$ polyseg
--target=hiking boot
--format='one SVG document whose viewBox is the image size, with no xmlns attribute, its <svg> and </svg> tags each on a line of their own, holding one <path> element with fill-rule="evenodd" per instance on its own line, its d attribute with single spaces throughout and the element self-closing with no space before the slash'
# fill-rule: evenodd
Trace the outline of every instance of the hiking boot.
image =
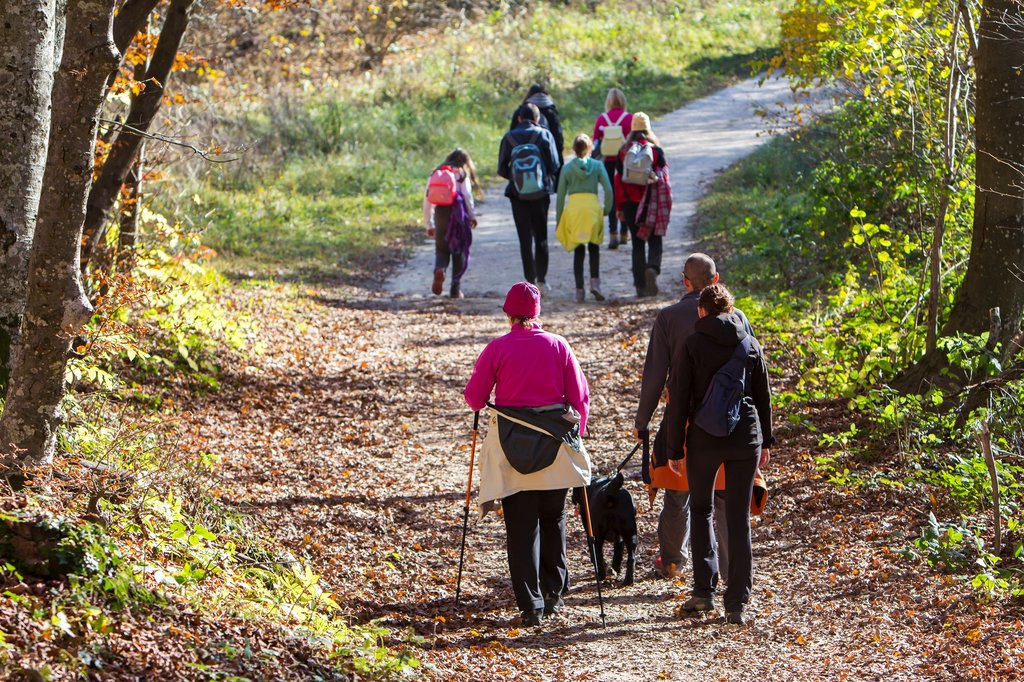
<svg viewBox="0 0 1024 682">
<path fill-rule="evenodd" d="M 646 285 L 645 290 L 647 296 L 653 296 L 657 295 L 659 291 L 657 283 L 658 272 L 653 268 L 648 267 L 645 271 L 645 283 Z"/>
<path fill-rule="evenodd" d="M 727 611 L 726 618 L 726 624 L 745 625 L 746 621 L 743 610 Z"/>
<path fill-rule="evenodd" d="M 715 607 L 712 599 L 692 596 L 678 607 L 678 611 L 682 614 L 687 615 L 694 615 L 706 612 L 714 611 Z"/>
<path fill-rule="evenodd" d="M 559 595 L 547 595 L 544 600 L 543 616 L 549 616 L 554 614 L 564 606 L 564 599 Z"/>
<path fill-rule="evenodd" d="M 620 245 L 624 246 L 629 245 L 629 232 L 620 232 L 619 241 Z"/>
<path fill-rule="evenodd" d="M 583 288 L 579 288 L 575 290 L 575 302 L 580 303 L 584 302 L 585 298 L 585 293 Z"/>
<path fill-rule="evenodd" d="M 461 290 L 460 286 L 458 282 L 453 282 L 450 289 L 450 297 L 454 299 L 460 299 L 465 297 L 464 293 Z"/>
<path fill-rule="evenodd" d="M 545 280 L 538 280 L 536 284 L 538 290 L 544 293 L 550 293 L 551 289 Z"/>
<path fill-rule="evenodd" d="M 609 250 L 617 250 L 620 243 L 617 235 L 618 234 L 614 232 L 610 234 L 610 239 L 608 247 Z"/>
<path fill-rule="evenodd" d="M 664 563 L 661 555 L 660 554 L 655 557 L 654 567 L 659 576 L 663 578 L 673 580 L 679 577 L 679 571 L 676 563 Z"/>
<path fill-rule="evenodd" d="M 440 295 L 443 290 L 443 285 L 445 274 L 444 269 L 435 269 L 433 279 L 431 290 L 434 295 Z"/>
<path fill-rule="evenodd" d="M 536 609 L 529 611 L 523 611 L 520 613 L 521 627 L 534 627 L 540 625 L 544 609 Z"/>
<path fill-rule="evenodd" d="M 644 287 L 638 286 L 636 288 L 636 294 L 637 298 L 642 298 L 647 296 L 646 290 Z"/>
<path fill-rule="evenodd" d="M 595 277 L 590 279 L 590 291 L 596 301 L 604 301 L 605 297 L 600 290 L 600 279 Z"/>
</svg>

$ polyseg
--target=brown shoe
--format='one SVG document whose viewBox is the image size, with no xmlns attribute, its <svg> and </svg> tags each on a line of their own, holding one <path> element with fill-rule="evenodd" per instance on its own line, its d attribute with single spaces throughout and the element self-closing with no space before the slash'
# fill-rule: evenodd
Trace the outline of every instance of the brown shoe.
<svg viewBox="0 0 1024 682">
<path fill-rule="evenodd" d="M 445 274 L 445 271 L 441 269 L 436 269 L 434 272 L 431 290 L 434 295 L 439 295 L 442 293 Z"/>
<path fill-rule="evenodd" d="M 654 564 L 655 570 L 659 576 L 665 579 L 673 580 L 679 577 L 679 573 L 677 565 L 673 563 L 664 564 L 662 557 L 660 554 L 656 556 Z"/>
</svg>

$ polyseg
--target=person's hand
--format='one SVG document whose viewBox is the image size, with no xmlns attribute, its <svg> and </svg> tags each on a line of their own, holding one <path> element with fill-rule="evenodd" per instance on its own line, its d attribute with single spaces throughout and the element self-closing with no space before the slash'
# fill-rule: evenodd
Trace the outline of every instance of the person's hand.
<svg viewBox="0 0 1024 682">
<path fill-rule="evenodd" d="M 759 465 L 761 468 L 765 468 L 768 464 L 770 460 L 770 448 L 763 448 L 760 456 Z"/>
<path fill-rule="evenodd" d="M 632 431 L 632 433 L 633 437 L 636 442 L 642 442 L 642 440 L 639 434 L 638 428 L 635 425 Z"/>
<path fill-rule="evenodd" d="M 684 471 L 684 459 L 672 460 L 671 458 L 668 462 L 669 467 L 674 474 L 678 475 L 682 475 Z"/>
<path fill-rule="evenodd" d="M 435 235 L 435 228 L 431 227 L 427 228 L 426 233 L 427 237 L 434 237 Z"/>
<path fill-rule="evenodd" d="M 478 223 L 478 222 L 476 218 L 472 218 L 469 222 L 471 229 L 475 229 L 477 227 Z"/>
<path fill-rule="evenodd" d="M 620 221 L 624 221 L 624 212 L 622 211 L 616 211 L 616 215 L 618 220 Z"/>
</svg>

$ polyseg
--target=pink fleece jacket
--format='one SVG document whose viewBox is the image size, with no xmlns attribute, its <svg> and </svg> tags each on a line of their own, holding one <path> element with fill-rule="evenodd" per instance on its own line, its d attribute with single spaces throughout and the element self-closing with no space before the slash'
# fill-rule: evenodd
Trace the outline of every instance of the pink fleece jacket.
<svg viewBox="0 0 1024 682">
<path fill-rule="evenodd" d="M 580 433 L 585 433 L 589 409 L 589 392 L 586 380 L 567 341 L 562 337 L 537 328 L 528 330 L 516 323 L 509 333 L 490 342 L 477 359 L 472 376 L 464 391 L 465 400 L 473 411 L 482 410 L 494 389 L 496 405 L 508 407 L 538 407 L 568 403 L 581 414 Z"/>
</svg>

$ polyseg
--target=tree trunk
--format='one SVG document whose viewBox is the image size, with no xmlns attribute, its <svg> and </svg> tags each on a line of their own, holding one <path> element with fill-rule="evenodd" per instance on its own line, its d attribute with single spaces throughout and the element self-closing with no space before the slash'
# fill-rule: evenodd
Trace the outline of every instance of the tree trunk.
<svg viewBox="0 0 1024 682">
<path fill-rule="evenodd" d="M 144 78 L 145 86 L 141 93 L 132 97 L 129 114 L 117 134 L 101 172 L 89 195 L 84 226 L 85 239 L 82 249 L 82 262 L 87 265 L 94 250 L 104 233 L 111 210 L 118 197 L 144 137 L 138 133 L 148 132 L 159 110 L 173 66 L 191 17 L 191 12 L 196 0 L 171 0 L 162 29 Z"/>
<path fill-rule="evenodd" d="M 8 397 L 0 418 L 0 452 L 25 462 L 45 464 L 52 460 L 64 393 L 64 377 L 72 340 L 90 317 L 92 309 L 84 293 L 80 277 L 79 254 L 86 200 L 92 179 L 97 121 L 109 74 L 118 65 L 119 55 L 112 40 L 112 22 L 117 0 L 68 0 L 66 31 L 61 65 L 54 80 L 50 140 L 43 183 L 45 199 L 40 205 L 29 264 L 27 299 L 20 337 L 13 349 Z"/>
<path fill-rule="evenodd" d="M 50 125 L 50 99 L 57 59 L 55 44 L 57 19 L 56 0 L 5 0 L 0 5 L 0 106 L 0 199 L 0 388 L 7 385 L 10 347 L 16 337 L 25 303 L 28 262 L 42 187 Z"/>
<path fill-rule="evenodd" d="M 1009 341 L 1017 334 L 1024 314 L 1024 164 L 1024 72 L 1024 6 L 1020 0 L 985 0 L 978 37 L 976 97 L 976 125 L 977 153 L 974 227 L 968 269 L 943 334 L 948 336 L 960 332 L 978 334 L 988 329 L 988 310 L 998 306 L 1003 320 L 1000 340 L 1005 358 L 1011 351 Z"/>
<path fill-rule="evenodd" d="M 1002 321 L 998 340 L 1004 362 L 1020 350 L 1016 343 L 1024 314 L 1024 71 L 1024 0 L 985 0 L 977 37 L 975 101 L 976 164 L 975 207 L 971 248 L 967 271 L 941 335 L 948 336 L 958 333 L 981 334 L 989 328 L 989 310 L 999 308 Z M 902 391 L 917 392 L 929 384 L 940 383 L 952 388 L 963 383 L 950 373 L 948 361 L 941 350 L 933 350 L 896 379 L 895 384 Z"/>
</svg>

